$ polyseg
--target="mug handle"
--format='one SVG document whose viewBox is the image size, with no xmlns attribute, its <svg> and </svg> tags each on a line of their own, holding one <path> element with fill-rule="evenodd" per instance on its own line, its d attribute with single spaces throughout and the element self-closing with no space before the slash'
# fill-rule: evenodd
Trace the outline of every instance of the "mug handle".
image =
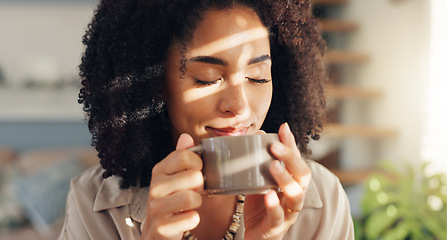
<svg viewBox="0 0 447 240">
<path fill-rule="evenodd" d="M 203 145 L 199 145 L 186 149 L 192 151 L 200 155 L 202 154 L 204 150 Z"/>
</svg>

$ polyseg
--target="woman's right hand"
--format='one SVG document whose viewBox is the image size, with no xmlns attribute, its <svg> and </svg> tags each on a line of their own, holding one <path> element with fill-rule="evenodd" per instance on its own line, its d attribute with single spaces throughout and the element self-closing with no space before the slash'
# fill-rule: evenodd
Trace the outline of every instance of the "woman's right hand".
<svg viewBox="0 0 447 240">
<path fill-rule="evenodd" d="M 186 149 L 194 146 L 194 142 L 191 136 L 187 134 L 182 134 L 179 138 L 177 143 L 176 150 L 171 153 L 164 159 L 153 167 L 147 206 L 146 220 L 143 228 L 142 239 L 147 240 L 181 239 L 184 232 L 193 229 L 199 224 L 200 220 L 199 214 L 196 210 L 202 205 L 202 197 L 200 193 L 203 189 L 204 180 L 201 170 L 203 165 L 200 157 L 195 153 Z"/>
</svg>

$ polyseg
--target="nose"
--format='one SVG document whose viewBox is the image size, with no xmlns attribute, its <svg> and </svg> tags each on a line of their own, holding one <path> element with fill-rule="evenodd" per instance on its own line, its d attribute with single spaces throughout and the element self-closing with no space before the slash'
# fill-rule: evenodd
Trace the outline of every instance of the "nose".
<svg viewBox="0 0 447 240">
<path fill-rule="evenodd" d="M 243 83 L 239 83 L 236 85 L 231 85 L 227 86 L 225 90 L 221 92 L 219 104 L 219 110 L 224 113 L 231 113 L 235 115 L 243 115 L 247 111 L 248 105 L 247 93 Z"/>
</svg>

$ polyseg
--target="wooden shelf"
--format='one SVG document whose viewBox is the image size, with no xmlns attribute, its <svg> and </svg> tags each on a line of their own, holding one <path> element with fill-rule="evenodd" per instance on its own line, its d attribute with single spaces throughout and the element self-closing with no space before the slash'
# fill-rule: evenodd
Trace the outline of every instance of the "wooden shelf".
<svg viewBox="0 0 447 240">
<path fill-rule="evenodd" d="M 356 171 L 350 170 L 330 169 L 340 180 L 341 184 L 346 186 L 351 185 L 352 185 L 365 181 L 370 175 L 373 171 L 371 170 L 354 170 Z"/>
<path fill-rule="evenodd" d="M 326 63 L 331 64 L 345 64 L 362 63 L 366 62 L 369 60 L 369 56 L 367 54 L 355 52 L 346 51 L 334 50 L 329 50 L 326 52 L 325 59 Z"/>
<path fill-rule="evenodd" d="M 354 137 L 369 138 L 389 138 L 396 137 L 398 134 L 395 129 L 387 128 L 376 127 L 366 126 L 352 126 L 334 123 L 330 123 L 325 125 L 323 135 L 330 138 L 350 138 Z"/>
<path fill-rule="evenodd" d="M 318 26 L 321 32 L 352 32 L 357 30 L 358 29 L 358 25 L 356 22 L 347 20 L 324 19 L 323 19 L 319 19 L 318 22 Z"/>
<path fill-rule="evenodd" d="M 315 4 L 320 4 L 335 5 L 344 4 L 348 2 L 348 0 L 312 0 L 312 3 Z"/>
<path fill-rule="evenodd" d="M 343 99 L 375 99 L 379 98 L 383 96 L 383 92 L 381 90 L 375 89 L 367 89 L 358 87 L 340 86 L 330 86 L 326 87 L 326 94 L 328 98 Z"/>
</svg>

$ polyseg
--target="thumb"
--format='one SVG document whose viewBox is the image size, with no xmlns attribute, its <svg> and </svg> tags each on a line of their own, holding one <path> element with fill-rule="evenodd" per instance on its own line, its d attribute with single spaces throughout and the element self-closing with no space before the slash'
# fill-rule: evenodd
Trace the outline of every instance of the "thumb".
<svg viewBox="0 0 447 240">
<path fill-rule="evenodd" d="M 265 134 L 267 133 L 263 130 L 259 130 L 254 134 Z"/>
<path fill-rule="evenodd" d="M 185 149 L 189 148 L 194 146 L 194 141 L 192 137 L 188 134 L 186 133 L 182 133 L 184 134 L 181 134 L 177 142 L 176 149 L 176 150 Z"/>
</svg>

